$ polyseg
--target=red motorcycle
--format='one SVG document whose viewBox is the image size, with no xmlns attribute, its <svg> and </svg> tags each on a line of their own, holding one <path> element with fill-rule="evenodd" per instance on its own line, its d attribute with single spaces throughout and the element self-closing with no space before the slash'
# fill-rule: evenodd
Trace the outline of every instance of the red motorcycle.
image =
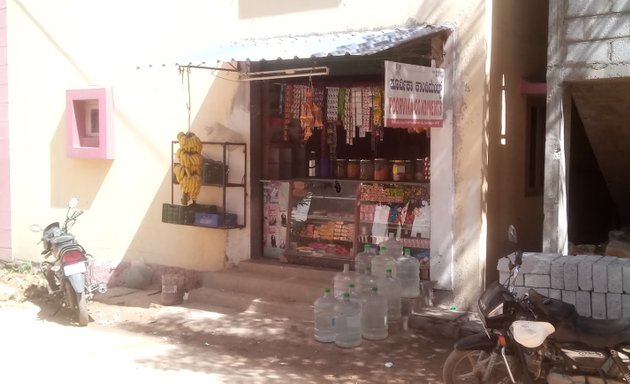
<svg viewBox="0 0 630 384">
<path fill-rule="evenodd" d="M 40 268 L 48 284 L 49 291 L 52 295 L 61 297 L 61 305 L 73 311 L 77 322 L 81 326 L 85 326 L 89 323 L 88 302 L 92 300 L 94 292 L 106 293 L 106 283 L 92 283 L 93 275 L 92 271 L 93 259 L 68 231 L 75 224 L 76 220 L 84 211 L 78 210 L 70 213 L 78 204 L 78 198 L 72 198 L 69 202 L 65 220 L 62 226 L 57 222 L 53 222 L 43 229 L 37 224 L 31 225 L 31 232 L 43 232 L 41 241 L 44 247 L 42 254 L 47 259 L 52 256 L 52 261 L 47 260 L 41 263 Z"/>
</svg>

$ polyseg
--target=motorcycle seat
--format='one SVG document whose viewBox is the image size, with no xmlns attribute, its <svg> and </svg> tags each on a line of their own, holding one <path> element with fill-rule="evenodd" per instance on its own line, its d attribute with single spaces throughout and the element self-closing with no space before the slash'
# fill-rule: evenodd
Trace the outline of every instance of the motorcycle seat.
<svg viewBox="0 0 630 384">
<path fill-rule="evenodd" d="M 537 308 L 539 313 L 541 311 L 545 318 L 553 323 L 559 320 L 570 321 L 578 317 L 579 317 L 574 305 L 555 299 L 544 296 L 531 288 L 528 293 L 529 299 Z"/>
<path fill-rule="evenodd" d="M 556 299 L 548 298 L 530 289 L 529 295 L 530 299 L 540 311 L 544 314 L 545 320 L 550 321 L 557 330 L 550 337 L 561 343 L 579 343 L 599 348 L 612 348 L 621 343 L 630 341 L 630 318 L 614 319 L 596 319 L 580 316 L 573 305 L 566 303 Z"/>
<path fill-rule="evenodd" d="M 75 239 L 73 235 L 61 235 L 50 240 L 51 243 L 57 245 L 55 244 L 60 244 L 65 242 L 69 242 Z"/>
<path fill-rule="evenodd" d="M 630 341 L 630 318 L 612 319 L 595 319 L 580 316 L 575 319 L 572 329 L 574 340 L 594 347 L 605 348 L 613 348 L 621 343 L 625 343 Z"/>
<path fill-rule="evenodd" d="M 573 343 L 580 344 L 595 348 L 604 348 L 609 349 L 614 348 L 620 344 L 630 342 L 630 319 L 594 319 L 579 316 L 571 321 L 559 321 L 554 324 L 556 331 L 549 337 L 559 343 Z"/>
</svg>

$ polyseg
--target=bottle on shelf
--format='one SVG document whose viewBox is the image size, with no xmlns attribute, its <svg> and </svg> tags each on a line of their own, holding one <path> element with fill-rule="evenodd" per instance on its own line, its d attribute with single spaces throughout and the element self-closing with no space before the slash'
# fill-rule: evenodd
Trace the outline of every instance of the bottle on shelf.
<svg viewBox="0 0 630 384">
<path fill-rule="evenodd" d="M 371 271 L 374 276 L 378 278 L 385 277 L 387 269 L 392 269 L 394 272 L 396 267 L 395 259 L 389 252 L 386 245 L 380 245 L 379 253 L 373 256 L 371 263 Z"/>
<path fill-rule="evenodd" d="M 318 175 L 317 162 L 318 162 L 316 153 L 315 151 L 311 151 L 309 155 L 308 164 L 308 176 L 311 177 L 317 177 Z"/>
<path fill-rule="evenodd" d="M 336 303 L 335 308 L 335 344 L 340 347 L 345 348 L 353 348 L 362 344 L 362 317 L 361 306 L 357 303 L 350 300 L 350 294 L 346 291 L 343 295 L 341 300 Z"/>
<path fill-rule="evenodd" d="M 387 299 L 388 311 L 388 321 L 397 320 L 402 319 L 401 287 L 400 281 L 394 277 L 392 270 L 388 268 L 385 277 L 380 277 L 378 281 L 378 294 L 385 297 Z"/>
<path fill-rule="evenodd" d="M 380 340 L 385 339 L 388 335 L 388 326 L 387 322 L 388 308 L 387 298 L 383 296 L 378 296 L 378 287 L 373 287 L 369 295 L 364 298 L 362 310 L 362 331 L 363 338 L 371 340 Z"/>
<path fill-rule="evenodd" d="M 397 268 L 396 271 L 396 276 L 401 284 L 401 296 L 404 298 L 414 298 L 419 296 L 420 292 L 420 278 L 419 262 L 416 258 L 411 256 L 411 250 L 405 247 L 403 255 L 396 259 Z"/>
<path fill-rule="evenodd" d="M 314 305 L 314 339 L 320 342 L 334 342 L 335 338 L 335 320 L 334 320 L 336 300 L 331 293 L 329 288 L 325 288 L 323 295 L 315 300 Z"/>
<path fill-rule="evenodd" d="M 364 244 L 364 248 L 362 252 L 357 253 L 355 257 L 355 271 L 361 274 L 364 274 L 366 270 L 366 266 L 371 266 L 371 261 L 375 254 L 372 250 L 370 244 Z"/>
<path fill-rule="evenodd" d="M 345 291 L 346 293 L 350 284 L 354 284 L 356 287 L 358 273 L 354 271 L 350 271 L 349 264 L 346 263 L 342 272 L 335 274 L 333 282 L 334 292 L 334 297 L 340 299 Z"/>
</svg>

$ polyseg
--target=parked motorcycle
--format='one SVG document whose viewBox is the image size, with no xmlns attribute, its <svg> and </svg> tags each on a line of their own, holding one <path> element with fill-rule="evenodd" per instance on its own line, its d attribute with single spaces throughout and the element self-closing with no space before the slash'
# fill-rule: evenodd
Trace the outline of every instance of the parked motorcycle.
<svg viewBox="0 0 630 384">
<path fill-rule="evenodd" d="M 484 291 L 478 301 L 478 314 L 486 332 L 469 336 L 457 341 L 443 368 L 443 380 L 445 384 L 464 383 L 498 383 L 603 384 L 630 383 L 630 319 L 608 320 L 593 319 L 579 316 L 573 305 L 554 299 L 546 297 L 531 289 L 521 297 L 515 294 L 513 282 L 522 264 L 522 252 L 518 251 L 509 259 L 510 273 L 507 281 L 502 284 L 495 282 Z M 510 225 L 509 236 L 511 241 L 517 243 L 516 229 Z"/>
<path fill-rule="evenodd" d="M 52 261 L 43 261 L 40 265 L 40 269 L 47 281 L 50 294 L 61 298 L 60 307 L 64 306 L 73 311 L 77 322 L 81 326 L 85 326 L 89 323 L 88 302 L 92 300 L 94 292 L 105 293 L 107 289 L 105 283 L 92 283 L 93 277 L 92 269 L 93 263 L 92 256 L 86 252 L 84 248 L 76 242 L 74 235 L 68 231 L 75 224 L 76 220 L 85 211 L 79 210 L 70 213 L 78 204 L 78 198 L 72 198 L 69 202 L 65 220 L 62 226 L 57 222 L 53 222 L 43 229 L 37 224 L 31 225 L 31 232 L 43 232 L 41 239 L 44 249 L 42 253 L 46 259 L 53 257 Z"/>
</svg>

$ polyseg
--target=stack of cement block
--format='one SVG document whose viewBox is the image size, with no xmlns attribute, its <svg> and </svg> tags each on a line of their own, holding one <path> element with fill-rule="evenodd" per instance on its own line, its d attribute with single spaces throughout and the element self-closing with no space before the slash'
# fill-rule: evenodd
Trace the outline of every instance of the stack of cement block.
<svg viewBox="0 0 630 384">
<path fill-rule="evenodd" d="M 630 259 L 610 256 L 589 255 L 565 256 L 554 254 L 532 253 L 524 253 L 522 266 L 519 275 L 514 282 L 516 292 L 520 295 L 532 288 L 544 295 L 575 305 L 578 313 L 584 316 L 600 319 L 614 319 L 630 316 Z M 499 261 L 497 268 L 500 274 L 500 280 L 503 284 L 509 275 L 508 260 L 504 258 Z M 514 261 L 514 253 L 509 258 Z"/>
</svg>

